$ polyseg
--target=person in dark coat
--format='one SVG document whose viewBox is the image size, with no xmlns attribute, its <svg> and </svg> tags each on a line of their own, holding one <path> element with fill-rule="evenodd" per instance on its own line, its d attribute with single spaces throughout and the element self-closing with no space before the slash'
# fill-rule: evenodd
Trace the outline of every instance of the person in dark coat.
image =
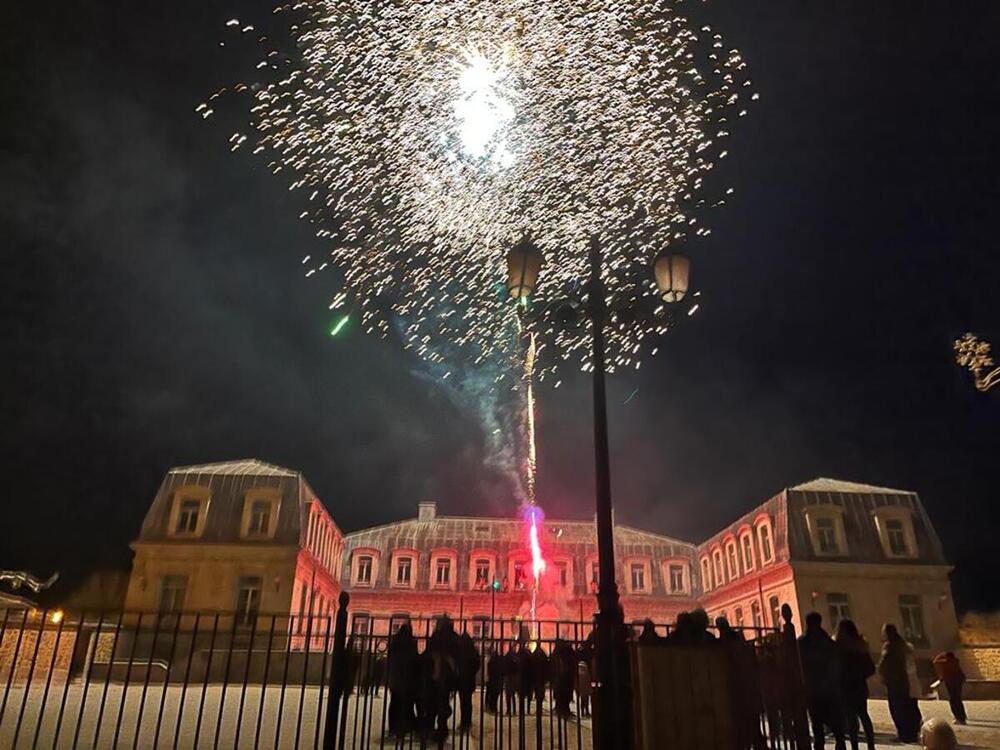
<svg viewBox="0 0 1000 750">
<path fill-rule="evenodd" d="M 504 668 L 505 656 L 499 651 L 502 646 L 490 651 L 486 666 L 487 675 L 485 696 L 486 704 L 485 710 L 490 713 L 498 713 L 500 698 L 503 691 Z"/>
<path fill-rule="evenodd" d="M 551 677 L 555 712 L 561 716 L 567 717 L 571 715 L 570 707 L 577 670 L 576 665 L 576 653 L 570 644 L 561 638 L 557 638 L 554 645 L 551 660 Z"/>
<path fill-rule="evenodd" d="M 886 623 L 883 627 L 883 647 L 877 669 L 886 688 L 890 713 L 897 730 L 899 742 L 917 742 L 921 720 L 921 716 L 916 695 L 911 694 L 910 676 L 913 658 L 911 645 L 903 639 L 894 625 Z"/>
<path fill-rule="evenodd" d="M 531 699 L 534 693 L 533 686 L 533 665 L 530 652 L 526 641 L 521 640 L 517 651 L 516 662 L 518 670 L 518 675 L 517 679 L 519 702 L 521 713 L 530 713 L 531 707 Z"/>
<path fill-rule="evenodd" d="M 652 620 L 647 618 L 642 622 L 642 630 L 638 638 L 638 643 L 647 645 L 660 643 L 663 640 L 657 632 L 654 624 Z"/>
<path fill-rule="evenodd" d="M 967 716 L 962 697 L 962 690 L 966 678 L 956 655 L 949 650 L 934 657 L 933 664 L 938 676 L 947 689 L 950 707 L 956 722 L 961 725 L 967 724 Z"/>
<path fill-rule="evenodd" d="M 428 640 L 427 651 L 430 655 L 432 663 L 433 705 L 433 714 L 432 718 L 434 737 L 440 744 L 448 737 L 448 720 L 451 715 L 450 696 L 458 688 L 459 638 L 449 617 L 445 615 L 438 619 L 434 632 Z"/>
<path fill-rule="evenodd" d="M 717 639 L 708 629 L 710 622 L 707 612 L 703 608 L 698 608 L 691 612 L 690 615 L 692 626 L 692 634 L 696 643 L 708 643 L 715 642 Z"/>
<path fill-rule="evenodd" d="M 580 653 L 577 656 L 578 659 L 576 667 L 576 689 L 580 713 L 581 717 L 590 717 L 591 713 L 592 680 L 591 669 L 591 661 L 587 656 L 585 650 L 581 649 Z"/>
<path fill-rule="evenodd" d="M 506 713 L 510 715 L 516 713 L 520 684 L 520 657 L 516 649 L 516 643 L 510 642 L 507 646 L 504 662 L 503 676 L 504 682 L 504 692 L 506 699 Z"/>
<path fill-rule="evenodd" d="M 823 750 L 825 737 L 825 727 L 829 727 L 834 736 L 836 750 L 846 750 L 843 715 L 840 703 L 840 680 L 839 655 L 835 643 L 822 627 L 822 616 L 816 612 L 810 612 L 806 617 L 806 631 L 798 640 L 801 664 L 806 689 L 807 707 L 812 729 L 814 750 Z"/>
<path fill-rule="evenodd" d="M 544 701 L 545 693 L 549 678 L 550 662 L 548 656 L 537 642 L 534 649 L 528 649 L 529 676 L 530 690 L 536 706 L 536 710 L 540 711 Z"/>
<path fill-rule="evenodd" d="M 406 621 L 390 639 L 388 646 L 387 671 L 389 695 L 388 719 L 389 731 L 391 735 L 404 735 L 413 725 L 417 683 L 416 676 L 417 642 L 413 636 L 411 624 Z"/>
<path fill-rule="evenodd" d="M 459 731 L 468 732 L 471 728 L 473 715 L 472 698 L 476 685 L 476 677 L 480 668 L 480 657 L 473 640 L 467 632 L 463 632 L 457 642 L 457 655 L 458 687 L 460 711 Z"/>
<path fill-rule="evenodd" d="M 723 642 L 730 643 L 745 643 L 745 639 L 742 631 L 733 629 L 725 616 L 720 616 L 715 619 L 716 628 L 718 632 L 718 639 Z"/>
<path fill-rule="evenodd" d="M 863 727 L 868 750 L 875 750 L 874 731 L 872 721 L 868 713 L 867 704 L 869 694 L 867 681 L 875 672 L 875 666 L 867 643 L 851 619 L 843 619 L 837 624 L 836 643 L 840 661 L 840 696 L 852 750 L 859 750 L 858 722 Z"/>
</svg>

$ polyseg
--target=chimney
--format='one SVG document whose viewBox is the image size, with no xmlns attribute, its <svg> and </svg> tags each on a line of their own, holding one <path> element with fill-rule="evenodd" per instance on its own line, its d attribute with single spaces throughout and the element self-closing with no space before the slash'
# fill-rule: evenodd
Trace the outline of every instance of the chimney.
<svg viewBox="0 0 1000 750">
<path fill-rule="evenodd" d="M 435 519 L 436 515 L 436 501 L 424 501 L 418 503 L 418 521 L 431 521 Z"/>
</svg>

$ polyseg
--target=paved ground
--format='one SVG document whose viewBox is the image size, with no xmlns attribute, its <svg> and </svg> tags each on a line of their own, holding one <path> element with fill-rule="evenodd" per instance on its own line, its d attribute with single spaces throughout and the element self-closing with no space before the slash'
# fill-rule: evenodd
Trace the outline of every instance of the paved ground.
<svg viewBox="0 0 1000 750">
<path fill-rule="evenodd" d="M 988 748 L 992 750 L 1000 749 L 1000 701 L 971 701 L 965 703 L 969 717 L 967 726 L 959 726 L 952 723 L 962 748 Z M 887 701 L 882 700 L 870 700 L 869 710 L 875 726 L 879 748 L 913 748 L 919 746 L 894 743 L 895 731 L 889 714 Z M 920 708 L 925 721 L 933 717 L 944 719 L 953 722 L 947 701 L 920 701 Z"/>
<path fill-rule="evenodd" d="M 174 747 L 175 730 L 180 748 L 218 747 L 306 748 L 317 745 L 316 718 L 323 715 L 317 688 L 268 689 L 262 716 L 260 686 L 248 686 L 245 693 L 237 685 L 229 689 L 222 711 L 222 691 L 214 686 L 203 692 L 200 686 L 193 686 L 184 693 L 174 686 L 164 694 L 161 686 L 150 685 L 144 698 L 141 684 L 130 686 L 124 706 L 121 685 L 92 685 L 85 704 L 81 706 L 82 691 L 79 685 L 70 686 L 64 697 L 64 686 L 54 687 L 49 695 L 33 688 L 29 697 L 16 687 L 10 690 L 0 725 L 0 748 L 64 748 L 75 747 L 100 748 L 145 748 Z M 1000 750 L 1000 701 L 968 702 L 969 725 L 955 728 L 962 748 Z M 380 730 L 383 719 L 383 697 L 370 700 L 367 711 L 354 711 L 362 703 L 352 699 L 347 716 L 348 749 L 380 748 Z M 872 700 L 869 704 L 880 750 L 918 747 L 893 743 L 894 733 L 886 701 Z M 562 747 L 592 749 L 590 720 L 563 725 Z M 926 701 L 919 704 L 924 717 L 952 718 L 946 701 Z M 474 727 L 471 735 L 447 744 L 455 750 L 479 748 L 479 729 Z M 483 747 L 492 748 L 500 727 L 488 716 L 483 733 Z M 549 736 L 557 738 L 559 731 L 546 710 L 543 717 L 543 747 L 550 747 Z M 503 729 L 504 742 L 517 747 L 517 721 Z M 526 747 L 534 747 L 535 719 L 525 721 Z M 478 696 L 474 705 L 478 720 Z"/>
</svg>

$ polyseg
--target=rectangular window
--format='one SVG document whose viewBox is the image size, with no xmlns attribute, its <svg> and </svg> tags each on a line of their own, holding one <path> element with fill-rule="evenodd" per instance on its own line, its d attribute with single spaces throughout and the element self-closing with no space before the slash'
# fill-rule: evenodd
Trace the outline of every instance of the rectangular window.
<svg viewBox="0 0 1000 750">
<path fill-rule="evenodd" d="M 160 613 L 180 613 L 183 609 L 187 585 L 187 576 L 179 575 L 168 575 L 163 577 L 161 587 L 159 609 Z"/>
<path fill-rule="evenodd" d="M 253 500 L 251 508 L 248 526 L 248 534 L 253 535 L 267 535 L 269 532 L 271 508 L 271 502 L 267 500 Z"/>
<path fill-rule="evenodd" d="M 741 607 L 737 607 L 734 614 L 735 620 L 735 626 L 740 627 L 744 627 L 744 619 L 743 610 Z"/>
<path fill-rule="evenodd" d="M 409 585 L 411 581 L 412 563 L 412 558 L 408 557 L 402 557 L 397 559 L 396 578 L 396 583 L 402 585 Z"/>
<path fill-rule="evenodd" d="M 701 562 L 702 572 L 702 585 L 705 591 L 712 589 L 711 569 L 709 561 L 707 558 L 703 558 Z"/>
<path fill-rule="evenodd" d="M 596 591 L 599 585 L 600 580 L 599 565 L 599 561 L 594 561 L 591 565 L 591 585 L 593 590 Z"/>
<path fill-rule="evenodd" d="M 556 567 L 558 574 L 558 578 L 560 586 L 565 587 L 569 585 L 569 574 L 568 563 L 565 561 L 556 561 Z"/>
<path fill-rule="evenodd" d="M 671 564 L 669 567 L 669 589 L 671 593 L 680 593 L 685 590 L 684 583 L 684 569 L 682 565 L 676 564 Z"/>
<path fill-rule="evenodd" d="M 759 602 L 753 601 L 751 604 L 751 614 L 753 626 L 757 628 L 762 627 L 761 610 Z"/>
<path fill-rule="evenodd" d="M 725 582 L 725 578 L 723 566 L 723 562 L 721 552 L 717 551 L 713 554 L 713 558 L 715 567 L 716 584 L 721 584 Z"/>
<path fill-rule="evenodd" d="M 851 614 L 848 595 L 844 593 L 831 592 L 827 594 L 827 601 L 829 610 L 830 626 L 831 630 L 835 630 L 840 621 L 844 619 L 851 619 Z"/>
<path fill-rule="evenodd" d="M 827 554 L 833 554 L 839 552 L 839 546 L 837 540 L 834 519 L 829 517 L 817 517 L 816 522 L 817 540 L 820 552 Z"/>
<path fill-rule="evenodd" d="M 395 635 L 402 626 L 410 622 L 410 617 L 408 613 L 394 613 L 390 618 L 390 635 Z"/>
<path fill-rule="evenodd" d="M 371 582 L 373 558 L 369 555 L 363 555 L 358 557 L 356 582 L 360 584 L 370 584 Z"/>
<path fill-rule="evenodd" d="M 489 579 L 490 575 L 490 560 L 485 558 L 476 559 L 475 566 L 475 584 L 476 588 L 484 589 L 488 587 L 490 583 Z"/>
<path fill-rule="evenodd" d="M 446 558 L 438 559 L 436 563 L 436 585 L 441 586 L 446 586 L 450 584 L 450 580 L 451 560 Z"/>
<path fill-rule="evenodd" d="M 251 625 L 255 620 L 259 610 L 262 585 L 262 579 L 258 577 L 239 577 L 236 612 L 237 623 L 241 625 Z"/>
<path fill-rule="evenodd" d="M 352 635 L 368 635 L 370 630 L 370 624 L 371 620 L 370 615 L 363 613 L 354 613 L 352 620 L 352 627 L 351 631 Z"/>
<path fill-rule="evenodd" d="M 641 563 L 633 563 L 631 566 L 631 585 L 633 591 L 645 591 L 645 565 Z"/>
<path fill-rule="evenodd" d="M 904 556 L 908 554 L 907 544 L 902 521 L 897 519 L 890 519 L 886 521 L 886 529 L 887 537 L 890 549 L 893 555 Z"/>
<path fill-rule="evenodd" d="M 485 638 L 488 634 L 488 619 L 482 616 L 473 618 L 472 623 L 472 630 L 471 635 L 473 639 L 478 640 Z"/>
<path fill-rule="evenodd" d="M 916 595 L 900 595 L 899 600 L 903 638 L 915 644 L 926 644 L 926 638 L 920 597 Z"/>
<path fill-rule="evenodd" d="M 197 530 L 201 504 L 200 500 L 196 499 L 182 499 L 180 503 L 176 521 L 175 532 L 179 534 L 193 534 Z"/>
<path fill-rule="evenodd" d="M 526 587 L 525 561 L 514 561 L 514 586 L 515 590 L 522 590 Z"/>
<path fill-rule="evenodd" d="M 778 596 L 771 596 L 769 599 L 769 605 L 771 620 L 771 626 L 776 628 L 781 626 L 780 603 Z"/>
</svg>

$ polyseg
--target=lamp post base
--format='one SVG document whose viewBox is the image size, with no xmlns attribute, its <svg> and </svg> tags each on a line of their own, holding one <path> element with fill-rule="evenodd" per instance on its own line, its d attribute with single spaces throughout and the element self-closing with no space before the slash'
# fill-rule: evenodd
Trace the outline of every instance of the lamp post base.
<svg viewBox="0 0 1000 750">
<path fill-rule="evenodd" d="M 630 667 L 624 619 L 616 587 L 612 592 L 598 594 L 599 611 L 596 617 L 596 657 L 597 661 L 594 717 L 595 747 L 599 750 L 630 750 L 633 745 L 633 724 Z"/>
</svg>

